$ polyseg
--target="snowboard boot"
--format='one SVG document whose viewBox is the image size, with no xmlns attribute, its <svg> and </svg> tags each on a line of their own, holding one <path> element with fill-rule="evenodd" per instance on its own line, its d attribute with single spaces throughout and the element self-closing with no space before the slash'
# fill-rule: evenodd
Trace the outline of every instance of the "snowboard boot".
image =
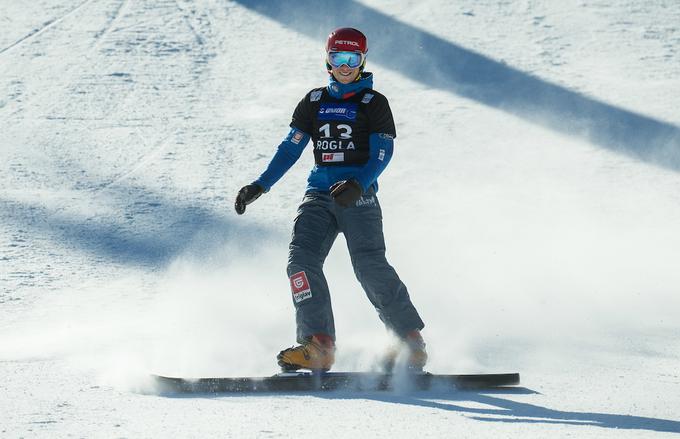
<svg viewBox="0 0 680 439">
<path fill-rule="evenodd" d="M 289 372 L 301 369 L 309 369 L 313 371 L 329 371 L 334 362 L 335 346 L 331 337 L 327 335 L 317 334 L 308 339 L 300 345 L 283 350 L 277 356 L 278 364 L 284 372 Z"/>
<path fill-rule="evenodd" d="M 383 370 L 387 373 L 393 372 L 400 354 L 405 350 L 406 358 L 405 366 L 407 370 L 415 372 L 421 372 L 426 364 L 428 357 L 426 350 L 426 345 L 419 330 L 413 330 L 406 334 L 397 345 L 390 348 L 383 358 L 381 364 Z"/>
</svg>

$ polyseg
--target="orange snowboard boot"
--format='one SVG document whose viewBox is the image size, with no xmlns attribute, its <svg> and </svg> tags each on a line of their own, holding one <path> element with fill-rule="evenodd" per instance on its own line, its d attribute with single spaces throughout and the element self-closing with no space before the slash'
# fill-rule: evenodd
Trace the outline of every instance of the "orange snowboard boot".
<svg viewBox="0 0 680 439">
<path fill-rule="evenodd" d="M 283 350 L 277 356 L 278 363 L 281 367 L 283 371 L 295 371 L 299 369 L 309 369 L 315 371 L 329 371 L 334 362 L 335 346 L 331 337 L 327 335 L 317 334 L 308 339 L 300 345 Z"/>
</svg>

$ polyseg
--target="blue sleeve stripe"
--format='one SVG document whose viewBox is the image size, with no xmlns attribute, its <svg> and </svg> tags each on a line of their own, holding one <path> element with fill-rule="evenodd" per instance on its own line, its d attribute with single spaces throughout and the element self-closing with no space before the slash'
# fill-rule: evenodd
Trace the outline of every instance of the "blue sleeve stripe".
<svg viewBox="0 0 680 439">
<path fill-rule="evenodd" d="M 286 137 L 278 147 L 277 151 L 266 169 L 254 183 L 258 184 L 268 191 L 297 161 L 300 157 L 305 147 L 309 141 L 310 136 L 298 129 L 292 128 Z"/>
<path fill-rule="evenodd" d="M 369 159 L 356 177 L 365 192 L 376 182 L 379 176 L 387 166 L 393 154 L 393 147 L 394 143 L 392 137 L 386 134 L 378 133 L 374 133 L 369 136 Z"/>
</svg>

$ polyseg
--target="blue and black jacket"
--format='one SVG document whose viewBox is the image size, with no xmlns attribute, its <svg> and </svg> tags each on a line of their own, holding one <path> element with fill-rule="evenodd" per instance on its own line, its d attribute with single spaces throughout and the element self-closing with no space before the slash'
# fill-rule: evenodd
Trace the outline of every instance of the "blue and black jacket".
<svg viewBox="0 0 680 439">
<path fill-rule="evenodd" d="M 396 135 L 394 122 L 387 98 L 372 88 L 373 75 L 367 72 L 362 74 L 359 80 L 348 84 L 339 83 L 331 76 L 330 84 L 326 87 L 313 89 L 299 102 L 293 114 L 290 131 L 279 147 L 264 173 L 254 182 L 268 191 L 288 170 L 299 158 L 311 138 L 314 148 L 315 164 L 309 176 L 307 191 L 328 192 L 331 185 L 339 181 L 355 178 L 366 192 L 372 187 L 377 191 L 377 179 L 390 161 L 393 151 L 393 140 Z"/>
</svg>

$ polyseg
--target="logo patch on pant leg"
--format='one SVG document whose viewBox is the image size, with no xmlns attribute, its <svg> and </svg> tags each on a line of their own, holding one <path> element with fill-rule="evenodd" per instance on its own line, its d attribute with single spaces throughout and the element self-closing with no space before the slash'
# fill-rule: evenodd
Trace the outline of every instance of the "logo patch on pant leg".
<svg viewBox="0 0 680 439">
<path fill-rule="evenodd" d="M 305 272 L 301 271 L 290 276 L 290 281 L 293 298 L 295 303 L 299 303 L 303 301 L 312 297 L 311 289 Z"/>
<path fill-rule="evenodd" d="M 355 206 L 358 207 L 369 207 L 376 206 L 376 201 L 375 197 L 371 195 L 370 197 L 364 196 L 363 196 L 358 200 L 356 201 Z"/>
</svg>

